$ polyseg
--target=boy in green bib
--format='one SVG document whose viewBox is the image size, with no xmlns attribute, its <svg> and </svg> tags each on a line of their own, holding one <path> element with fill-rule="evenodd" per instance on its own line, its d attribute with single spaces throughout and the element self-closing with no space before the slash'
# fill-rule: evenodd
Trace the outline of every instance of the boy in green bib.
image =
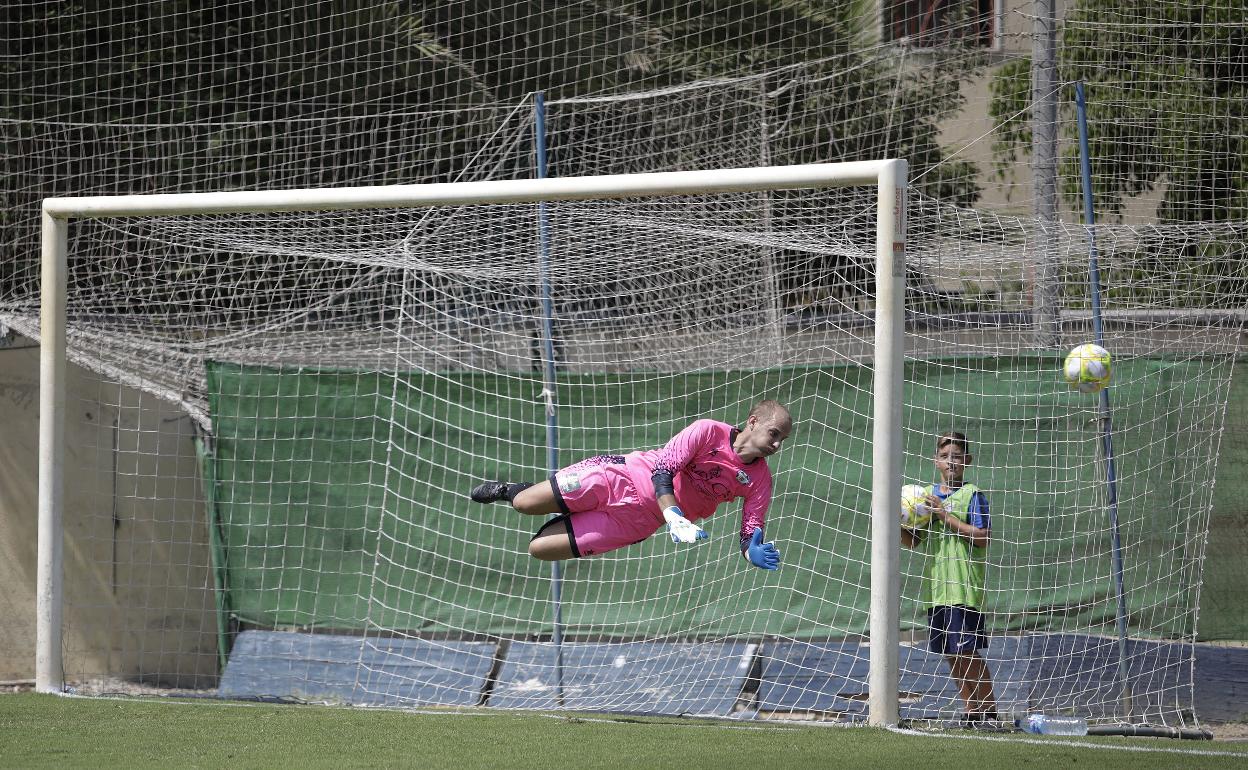
<svg viewBox="0 0 1248 770">
<path fill-rule="evenodd" d="M 924 598 L 928 605 L 929 649 L 945 656 L 966 708 L 961 723 L 966 726 L 998 718 L 990 673 L 978 650 L 987 647 L 982 611 L 985 592 L 985 562 L 991 534 L 988 501 L 979 489 L 963 480 L 965 468 L 972 461 L 967 438 L 962 433 L 951 431 L 938 436 L 934 461 L 942 482 L 929 488 L 925 503 L 933 513 L 929 523 L 915 529 L 901 528 L 901 541 L 904 546 L 921 550 L 926 554 Z"/>
</svg>

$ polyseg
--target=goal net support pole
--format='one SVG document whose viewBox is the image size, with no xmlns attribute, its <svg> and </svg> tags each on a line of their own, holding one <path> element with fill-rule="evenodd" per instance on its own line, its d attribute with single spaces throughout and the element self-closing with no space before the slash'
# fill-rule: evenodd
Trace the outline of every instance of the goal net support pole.
<svg viewBox="0 0 1248 770">
<path fill-rule="evenodd" d="M 546 405 L 547 472 L 553 475 L 558 469 L 558 426 L 555 406 L 556 381 L 557 377 L 553 337 L 553 308 L 550 269 L 550 230 L 546 202 L 538 203 L 539 256 L 542 309 L 542 329 L 541 338 L 544 380 L 543 395 Z M 563 706 L 563 672 L 562 571 L 561 562 L 554 560 L 551 565 L 552 641 L 555 646 L 555 660 L 556 702 Z M 546 125 L 544 93 L 538 91 L 534 96 L 534 144 L 537 179 L 547 179 Z"/>
<path fill-rule="evenodd" d="M 877 185 L 875 324 L 870 627 L 869 722 L 876 725 L 893 724 L 898 718 L 899 532 L 896 514 L 902 475 L 901 417 L 907 165 L 903 159 L 827 164 L 477 182 L 290 190 L 110 196 L 44 199 L 42 206 L 41 362 L 37 603 L 36 686 L 40 692 L 61 692 L 64 687 L 62 648 L 63 556 L 63 501 L 68 223 L 72 220 L 92 218 L 373 209 L 621 198 Z"/>
<path fill-rule="evenodd" d="M 1128 716 L 1132 715 L 1133 701 L 1127 663 L 1127 604 L 1124 585 L 1124 572 L 1118 510 L 1117 477 L 1114 453 L 1110 388 L 1106 387 L 1099 393 L 1100 418 L 1102 426 L 1102 449 L 1105 463 L 1107 504 L 1110 518 L 1113 571 L 1117 610 L 1116 617 L 1119 657 L 1118 673 L 1121 680 L 1123 711 Z M 1087 126 L 1086 103 L 1083 81 L 1075 83 L 1082 192 L 1085 224 L 1088 235 L 1089 263 L 1089 283 L 1088 290 L 1092 306 L 1094 338 L 1097 345 L 1105 346 L 1101 301 L 1101 283 L 1096 247 L 1096 237 Z"/>
</svg>

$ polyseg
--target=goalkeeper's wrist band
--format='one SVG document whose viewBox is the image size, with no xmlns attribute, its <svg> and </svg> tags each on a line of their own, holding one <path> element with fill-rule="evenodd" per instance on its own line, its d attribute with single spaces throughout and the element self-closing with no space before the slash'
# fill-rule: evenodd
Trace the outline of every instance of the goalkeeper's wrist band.
<svg viewBox="0 0 1248 770">
<path fill-rule="evenodd" d="M 674 486 L 673 475 L 670 471 L 662 470 L 656 470 L 652 475 L 652 482 L 655 488 L 656 498 L 661 497 L 666 494 L 674 496 Z"/>
</svg>

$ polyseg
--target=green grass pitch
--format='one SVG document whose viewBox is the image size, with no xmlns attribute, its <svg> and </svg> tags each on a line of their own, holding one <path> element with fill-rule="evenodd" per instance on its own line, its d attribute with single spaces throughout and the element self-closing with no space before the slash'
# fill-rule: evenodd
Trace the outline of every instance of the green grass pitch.
<svg viewBox="0 0 1248 770">
<path fill-rule="evenodd" d="M 377 710 L 199 701 L 81 699 L 24 693 L 0 696 L 0 768 L 298 768 L 454 768 L 585 768 L 647 768 L 785 770 L 840 767 L 865 768 L 920 767 L 925 770 L 1021 767 L 1173 768 L 1178 767 L 1243 768 L 1248 762 L 1248 745 L 1151 739 L 1063 738 L 959 732 L 914 734 L 874 728 L 493 711 Z"/>
</svg>

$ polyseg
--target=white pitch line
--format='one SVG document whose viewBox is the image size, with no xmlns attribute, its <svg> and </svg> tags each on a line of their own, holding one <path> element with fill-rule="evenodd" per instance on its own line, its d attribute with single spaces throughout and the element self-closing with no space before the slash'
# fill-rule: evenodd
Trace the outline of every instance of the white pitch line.
<svg viewBox="0 0 1248 770">
<path fill-rule="evenodd" d="M 1211 756 L 1248 758 L 1248 752 L 1238 752 L 1203 750 L 1193 750 L 1132 746 L 1121 746 L 1081 741 L 1058 741 L 1029 738 L 1019 738 L 971 734 L 931 733 L 894 727 L 888 727 L 890 732 L 927 738 L 938 738 L 961 740 L 978 740 L 994 742 L 1020 743 L 1053 747 L 1058 746 L 1069 746 L 1117 751 L 1172 754 L 1191 756 Z"/>
</svg>

